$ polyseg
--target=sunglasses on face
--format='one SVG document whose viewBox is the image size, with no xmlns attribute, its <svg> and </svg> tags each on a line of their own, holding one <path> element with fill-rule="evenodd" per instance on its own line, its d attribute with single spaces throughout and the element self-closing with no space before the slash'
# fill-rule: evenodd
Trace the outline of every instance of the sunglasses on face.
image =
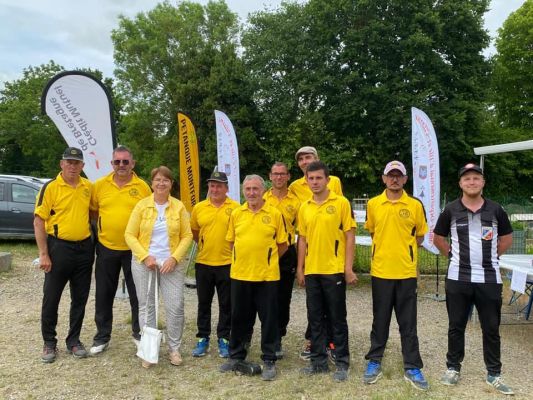
<svg viewBox="0 0 533 400">
<path fill-rule="evenodd" d="M 130 160 L 127 159 L 123 160 L 116 159 L 112 161 L 113 165 L 117 165 L 117 166 L 121 164 L 122 162 L 122 165 L 129 165 L 130 161 Z"/>
</svg>

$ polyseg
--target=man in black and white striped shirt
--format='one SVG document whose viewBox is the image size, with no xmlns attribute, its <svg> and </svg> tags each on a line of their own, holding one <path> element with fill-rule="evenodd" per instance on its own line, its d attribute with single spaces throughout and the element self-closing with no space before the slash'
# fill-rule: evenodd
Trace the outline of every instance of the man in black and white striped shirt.
<svg viewBox="0 0 533 400">
<path fill-rule="evenodd" d="M 463 193 L 461 197 L 447 205 L 438 220 L 434 229 L 434 245 L 450 259 L 446 283 L 446 300 L 449 322 L 448 337 L 447 370 L 441 380 L 443 384 L 454 385 L 459 381 L 461 363 L 464 359 L 465 329 L 473 304 L 478 311 L 483 337 L 483 355 L 488 374 L 486 382 L 505 395 L 514 393 L 501 379 L 500 342 L 499 328 L 501 316 L 502 294 L 502 284 L 498 259 L 512 244 L 512 228 L 506 213 L 500 205 L 482 196 L 482 192 L 485 182 L 482 169 L 477 165 L 470 163 L 461 168 L 459 172 L 459 185 Z M 445 239 L 451 236 L 451 244 Z"/>
</svg>

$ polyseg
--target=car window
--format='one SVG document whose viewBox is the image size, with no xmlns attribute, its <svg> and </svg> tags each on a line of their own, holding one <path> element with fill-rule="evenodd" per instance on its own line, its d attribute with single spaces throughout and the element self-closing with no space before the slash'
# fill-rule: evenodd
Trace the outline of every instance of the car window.
<svg viewBox="0 0 533 400">
<path fill-rule="evenodd" d="M 0 182 L 0 201 L 3 201 L 4 199 L 4 192 L 5 188 L 4 190 L 5 184 L 2 182 Z"/>
<path fill-rule="evenodd" d="M 27 203 L 34 204 L 36 199 L 37 194 L 37 190 L 28 186 L 13 183 L 11 186 L 12 188 L 12 202 Z"/>
</svg>

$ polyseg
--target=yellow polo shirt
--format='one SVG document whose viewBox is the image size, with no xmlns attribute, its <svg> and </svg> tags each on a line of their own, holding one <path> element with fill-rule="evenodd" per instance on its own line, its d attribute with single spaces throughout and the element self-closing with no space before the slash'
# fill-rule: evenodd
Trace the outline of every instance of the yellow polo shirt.
<svg viewBox="0 0 533 400">
<path fill-rule="evenodd" d="M 190 221 L 191 229 L 195 231 L 199 231 L 198 244 L 198 252 L 196 258 L 196 262 L 212 266 L 226 265 L 231 264 L 231 255 L 232 253 L 229 242 L 225 240 L 228 228 L 230 216 L 233 210 L 241 205 L 227 196 L 225 202 L 219 207 L 214 206 L 209 198 L 200 202 L 193 207 Z"/>
<path fill-rule="evenodd" d="M 305 237 L 307 246 L 305 261 L 305 274 L 329 274 L 344 273 L 345 261 L 345 233 L 356 227 L 353 218 L 349 201 L 344 197 L 330 191 L 329 195 L 325 202 L 319 205 L 311 198 L 301 204 L 298 216 L 298 223 L 299 235 Z"/>
<path fill-rule="evenodd" d="M 293 245 L 295 242 L 295 234 L 298 211 L 300 206 L 300 202 L 296 196 L 290 192 L 281 200 L 272 193 L 272 188 L 265 193 L 263 197 L 266 203 L 278 209 L 283 215 L 288 236 L 288 245 Z"/>
<path fill-rule="evenodd" d="M 230 219 L 226 240 L 234 243 L 230 276 L 233 279 L 245 281 L 276 281 L 280 279 L 279 260 L 277 244 L 286 243 L 288 239 L 283 220 L 282 214 L 275 208 L 265 203 L 261 209 L 255 213 L 250 210 L 247 203 L 233 210 Z"/>
<path fill-rule="evenodd" d="M 73 241 L 80 241 L 90 237 L 89 214 L 89 207 L 92 188 L 90 181 L 82 177 L 79 178 L 79 182 L 75 189 L 63 180 L 61 173 L 59 173 L 56 178 L 46 183 L 41 189 L 38 194 L 34 213 L 45 221 L 45 229 L 47 234 L 64 240 Z"/>
<path fill-rule="evenodd" d="M 113 179 L 115 173 L 113 172 L 99 179 L 95 182 L 91 198 L 91 211 L 96 211 L 99 213 L 97 222 L 99 242 L 106 247 L 113 250 L 129 250 L 124 237 L 124 234 L 131 212 L 139 200 L 143 199 L 151 194 L 150 186 L 134 173 L 130 182 L 120 188 Z"/>
<path fill-rule="evenodd" d="M 298 200 L 302 203 L 312 197 L 312 192 L 308 185 L 305 176 L 292 182 L 289 187 L 289 191 L 298 198 Z M 335 176 L 329 175 L 330 180 L 327 186 L 330 191 L 339 195 L 343 195 L 341 182 L 339 178 Z"/>
<path fill-rule="evenodd" d="M 400 199 L 393 202 L 388 199 L 385 190 L 382 194 L 369 200 L 367 208 L 365 228 L 373 235 L 372 248 L 371 275 L 382 279 L 404 279 L 417 277 L 417 247 L 416 236 L 422 236 L 428 232 L 425 212 L 422 203 L 417 199 L 410 196 L 404 191 Z"/>
</svg>

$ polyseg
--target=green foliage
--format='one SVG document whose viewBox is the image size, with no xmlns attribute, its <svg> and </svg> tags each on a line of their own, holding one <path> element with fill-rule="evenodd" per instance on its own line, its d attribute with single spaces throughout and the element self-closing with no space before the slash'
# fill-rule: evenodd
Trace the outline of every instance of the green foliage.
<svg viewBox="0 0 533 400">
<path fill-rule="evenodd" d="M 124 100 L 127 113 L 124 117 L 119 130 L 119 141 L 134 148 L 143 175 L 157 164 L 165 164 L 178 171 L 178 150 L 176 126 L 177 111 L 183 111 L 191 117 L 196 127 L 203 176 L 207 175 L 217 163 L 214 109 L 224 111 L 232 121 L 238 137 L 241 167 L 243 171 L 254 170 L 262 166 L 263 160 L 257 158 L 258 143 L 254 132 L 257 119 L 245 68 L 238 55 L 238 20 L 223 1 L 211 1 L 205 6 L 185 0 L 174 6 L 167 2 L 160 3 L 155 8 L 132 19 L 121 17 L 118 28 L 113 31 L 114 54 L 117 67 L 115 73 L 119 81 L 117 88 Z"/>
<path fill-rule="evenodd" d="M 456 168 L 472 155 L 470 143 L 472 132 L 479 131 L 488 65 L 481 54 L 489 39 L 481 24 L 488 1 L 367 0 L 355 2 L 343 0 L 312 0 L 305 4 L 283 3 L 279 11 L 255 13 L 250 19 L 250 26 L 244 34 L 245 59 L 257 86 L 256 99 L 259 105 L 264 129 L 268 129 L 267 152 L 280 154 L 286 161 L 300 145 L 311 144 L 318 148 L 322 159 L 330 165 L 333 173 L 341 176 L 351 194 L 376 193 L 381 189 L 379 178 L 381 168 L 390 158 L 410 159 L 411 105 L 421 108 L 432 118 L 439 138 L 444 189 L 456 186 Z"/>
<path fill-rule="evenodd" d="M 58 155 L 65 149 L 64 141 L 51 120 L 46 116 L 41 114 L 40 107 L 41 94 L 48 80 L 61 71 L 62 67 L 51 61 L 38 67 L 29 67 L 23 70 L 23 77 L 12 82 L 6 82 L 4 88 L 0 92 L 0 172 L 7 173 L 24 174 L 48 177 L 56 176 L 58 169 Z"/>
</svg>

